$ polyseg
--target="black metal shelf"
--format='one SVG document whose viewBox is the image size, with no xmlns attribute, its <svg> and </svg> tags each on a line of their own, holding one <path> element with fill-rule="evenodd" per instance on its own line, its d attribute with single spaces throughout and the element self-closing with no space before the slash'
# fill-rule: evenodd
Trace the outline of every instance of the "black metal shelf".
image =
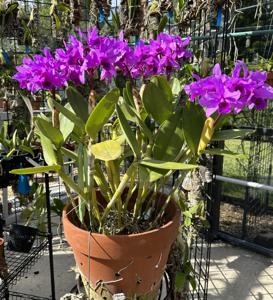
<svg viewBox="0 0 273 300">
<path fill-rule="evenodd" d="M 47 249 L 48 245 L 48 239 L 39 237 L 37 237 L 34 245 L 29 253 L 22 253 L 13 251 L 5 250 L 5 257 L 7 265 L 8 270 L 8 274 L 6 278 L 1 282 L 0 287 L 0 299 L 14 299 L 7 297 L 8 291 L 11 287 L 17 283 L 30 269 L 34 265 Z M 29 298 L 32 299 L 44 299 L 42 298 Z"/>
</svg>

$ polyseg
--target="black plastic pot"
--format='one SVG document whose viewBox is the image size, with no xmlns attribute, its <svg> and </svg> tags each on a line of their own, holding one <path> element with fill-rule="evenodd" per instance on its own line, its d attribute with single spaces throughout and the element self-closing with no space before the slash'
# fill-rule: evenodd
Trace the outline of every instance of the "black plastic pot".
<svg viewBox="0 0 273 300">
<path fill-rule="evenodd" d="M 36 228 L 34 228 L 17 224 L 12 224 L 9 233 L 8 242 L 7 246 L 8 250 L 27 253 L 31 250 L 32 247 L 38 231 Z"/>
<path fill-rule="evenodd" d="M 10 174 L 9 172 L 14 169 L 32 167 L 32 166 L 26 159 L 26 157 L 33 157 L 29 154 L 21 154 L 19 155 L 15 155 L 8 158 L 1 159 L 1 156 L 0 154 L 0 158 L 1 162 L 0 163 L 0 188 L 4 188 L 10 185 L 11 185 L 18 180 L 18 175 Z M 35 161 L 38 161 L 38 158 L 34 158 Z M 5 157 L 5 154 L 2 154 L 2 157 Z"/>
</svg>

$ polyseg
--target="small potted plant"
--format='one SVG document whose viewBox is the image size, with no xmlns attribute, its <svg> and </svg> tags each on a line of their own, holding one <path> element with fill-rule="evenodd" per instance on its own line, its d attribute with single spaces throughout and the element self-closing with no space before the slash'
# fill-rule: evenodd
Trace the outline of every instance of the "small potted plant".
<svg viewBox="0 0 273 300">
<path fill-rule="evenodd" d="M 243 155 L 220 149 L 208 149 L 211 140 L 221 140 L 238 137 L 250 132 L 246 130 L 219 130 L 224 115 L 239 112 L 244 109 L 264 109 L 268 99 L 273 97 L 273 89 L 265 83 L 267 73 L 257 72 L 248 72 L 244 63 L 238 61 L 231 75 L 222 74 L 220 65 L 214 66 L 212 75 L 202 78 L 195 76 L 196 81 L 184 87 L 186 94 L 176 93 L 182 89 L 174 74 L 192 54 L 187 49 L 190 40 L 162 33 L 148 43 L 142 42 L 131 48 L 122 34 L 117 38 L 99 36 L 95 28 L 85 35 L 80 30 L 79 37 L 71 36 L 63 49 L 57 49 L 53 55 L 47 50 L 31 59 L 26 57 L 14 78 L 19 81 L 21 88 L 33 91 L 48 90 L 48 105 L 52 110 L 51 121 L 42 115 L 35 118 L 35 131 L 40 139 L 47 166 L 16 170 L 13 174 L 33 174 L 39 172 L 57 172 L 62 179 L 68 195 L 68 202 L 63 212 L 64 235 L 72 248 L 89 297 L 99 294 L 110 300 L 114 294 L 122 293 L 127 297 L 137 297 L 141 299 L 156 299 L 171 247 L 177 236 L 181 220 L 181 210 L 186 200 L 180 187 L 188 171 L 197 169 L 202 154 L 227 155 L 239 158 Z M 98 101 L 94 88 L 96 79 L 109 81 L 109 91 Z M 77 177 L 66 173 L 64 159 L 67 155 L 77 164 Z M 126 78 L 125 84 L 114 87 L 113 82 L 118 68 Z M 75 87 L 87 83 L 90 87 L 89 99 L 85 99 Z M 68 103 L 63 104 L 55 90 L 65 87 Z M 70 150 L 64 147 L 68 139 L 74 140 L 75 150 Z M 173 185 L 169 184 L 172 176 L 178 169 L 180 172 Z"/>
<path fill-rule="evenodd" d="M 2 127 L 0 133 L 0 143 L 1 147 L 0 162 L 0 187 L 6 187 L 11 184 L 18 180 L 18 176 L 13 175 L 8 172 L 15 168 L 26 167 L 31 166 L 26 159 L 26 157 L 30 157 L 35 158 L 38 152 L 38 148 L 33 146 L 33 131 L 29 132 L 27 136 L 21 139 L 19 137 L 16 129 L 10 138 L 9 136 L 8 131 L 8 123 L 3 121 Z"/>
</svg>

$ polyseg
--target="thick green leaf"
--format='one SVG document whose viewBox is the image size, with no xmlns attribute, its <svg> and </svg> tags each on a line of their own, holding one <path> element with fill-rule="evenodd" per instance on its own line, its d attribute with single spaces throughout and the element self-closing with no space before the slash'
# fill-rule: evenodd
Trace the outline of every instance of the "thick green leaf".
<svg viewBox="0 0 273 300">
<path fill-rule="evenodd" d="M 241 138 L 249 134 L 251 134 L 255 132 L 254 130 L 246 129 L 230 129 L 228 130 L 223 130 L 215 132 L 212 139 L 214 141 L 219 141 L 232 139 Z"/>
<path fill-rule="evenodd" d="M 51 172 L 55 171 L 58 172 L 61 168 L 62 167 L 58 165 L 55 165 L 51 166 L 41 166 L 37 167 L 25 168 L 17 169 L 10 171 L 11 174 L 20 175 L 27 175 L 40 173 Z"/>
<path fill-rule="evenodd" d="M 80 117 L 83 121 L 85 124 L 88 119 L 89 116 L 88 111 L 88 103 L 86 100 L 78 90 L 73 87 L 69 86 L 66 91 L 68 100 L 70 104 L 76 115 Z"/>
<path fill-rule="evenodd" d="M 175 278 L 175 289 L 178 291 L 182 291 L 185 286 L 185 285 L 187 278 L 187 274 L 181 272 L 177 272 Z"/>
<path fill-rule="evenodd" d="M 48 98 L 48 103 L 51 109 L 52 109 L 55 107 L 59 112 L 63 114 L 70 120 L 79 128 L 84 128 L 84 122 L 72 112 L 68 109 L 62 105 L 58 102 L 51 98 Z"/>
<path fill-rule="evenodd" d="M 168 21 L 168 18 L 165 14 L 160 21 L 159 25 L 158 26 L 158 31 L 157 29 L 158 33 L 159 33 L 163 32 L 166 25 Z"/>
<path fill-rule="evenodd" d="M 173 97 L 172 90 L 170 84 L 166 78 L 165 76 L 154 76 L 153 78 L 152 76 L 151 82 L 153 82 L 161 92 L 162 93 L 163 93 L 164 98 L 171 102 L 173 101 Z"/>
<path fill-rule="evenodd" d="M 205 153 L 213 155 L 219 155 L 231 158 L 240 159 L 246 159 L 246 155 L 242 153 L 237 153 L 230 151 L 222 149 L 208 149 L 203 152 Z"/>
<path fill-rule="evenodd" d="M 170 84 L 171 84 L 172 93 L 174 96 L 178 96 L 181 93 L 182 89 L 182 85 L 180 83 L 179 79 L 175 78 L 172 79 Z"/>
<path fill-rule="evenodd" d="M 118 102 L 119 96 L 120 94 L 119 89 L 116 88 L 112 90 L 101 99 L 94 109 L 90 115 L 86 124 L 85 129 L 88 134 L 92 139 L 96 139 L 99 132 L 102 128 L 109 120 L 109 119 L 113 113 L 115 108 L 115 104 Z"/>
<path fill-rule="evenodd" d="M 63 135 L 62 135 L 61 131 L 57 128 L 53 127 L 51 123 L 43 119 L 38 117 L 35 122 L 36 125 L 39 130 L 40 134 L 40 135 L 44 135 L 46 137 L 50 140 L 51 140 L 57 149 L 60 149 L 64 141 Z"/>
<path fill-rule="evenodd" d="M 182 111 L 178 111 L 169 118 L 169 119 L 162 123 L 157 133 L 154 144 L 153 151 L 153 158 L 158 160 L 169 161 L 174 160 L 179 153 L 182 147 L 184 140 L 183 131 L 182 124 L 183 126 L 182 119 Z"/>
<path fill-rule="evenodd" d="M 44 158 L 45 162 L 49 165 L 57 165 L 57 160 L 53 145 L 51 141 L 46 137 L 42 135 L 40 137 L 42 148 Z"/>
<path fill-rule="evenodd" d="M 169 162 L 157 160 L 143 160 L 139 163 L 142 165 L 149 167 L 158 169 L 171 170 L 182 170 L 195 169 L 199 167 L 196 165 L 182 163 L 176 162 Z"/>
<path fill-rule="evenodd" d="M 142 98 L 145 109 L 147 113 L 151 115 L 154 119 L 154 120 L 160 124 L 164 122 L 165 120 L 169 118 L 172 113 L 172 104 L 169 98 L 168 94 L 169 92 L 167 88 L 167 91 L 162 88 L 160 84 L 160 80 L 155 79 L 153 80 L 157 82 L 156 83 L 152 82 L 148 83 L 144 88 Z"/>
<path fill-rule="evenodd" d="M 130 82 L 128 80 L 126 83 L 126 87 L 124 88 L 123 93 L 124 99 L 127 103 L 128 104 L 135 108 L 134 98 L 133 97 L 132 86 Z"/>
<path fill-rule="evenodd" d="M 76 161 L 78 160 L 78 156 L 75 152 L 63 147 L 62 146 L 61 150 L 63 154 L 64 155 L 71 159 Z"/>
<path fill-rule="evenodd" d="M 29 98 L 21 94 L 20 95 L 22 98 L 26 106 L 29 111 L 31 120 L 30 119 L 32 125 L 33 115 L 33 110 L 31 102 Z"/>
<path fill-rule="evenodd" d="M 61 114 L 59 115 L 60 125 L 60 130 L 63 136 L 64 141 L 66 141 L 70 135 L 73 131 L 75 126 L 73 122 L 63 114 Z M 72 109 L 69 103 L 68 103 L 64 106 L 69 110 L 71 110 Z"/>
<path fill-rule="evenodd" d="M 103 141 L 103 142 L 92 145 L 91 150 L 92 154 L 96 157 L 95 158 L 105 161 L 112 161 L 120 157 L 122 153 L 122 149 L 120 145 L 117 141 L 111 140 L 106 140 L 108 141 Z"/>
<path fill-rule="evenodd" d="M 145 123 L 141 118 L 138 113 L 134 108 L 130 106 L 125 103 L 124 102 L 124 107 L 128 113 L 131 117 L 131 121 L 137 123 L 141 128 L 145 136 L 151 140 L 153 137 L 152 133 Z M 128 120 L 126 116 L 125 114 L 126 119 Z M 124 110 L 123 111 L 124 113 Z"/>
<path fill-rule="evenodd" d="M 129 111 L 128 107 L 130 107 L 130 105 L 129 105 L 124 101 L 123 103 L 119 104 L 119 106 L 123 113 L 127 121 L 131 122 L 135 122 L 136 120 L 136 118 L 134 114 L 130 111 Z"/>
<path fill-rule="evenodd" d="M 168 171 L 168 170 L 152 168 L 153 167 L 148 167 L 140 165 L 139 164 L 139 169 L 143 168 L 142 169 L 144 170 L 141 170 L 144 177 L 145 178 L 141 180 L 146 180 L 150 182 L 151 183 L 156 181 L 165 176 Z"/>
<path fill-rule="evenodd" d="M 18 8 L 19 5 L 16 1 L 15 3 L 11 3 L 9 7 L 7 9 L 5 13 L 7 15 L 11 13 Z"/>
<path fill-rule="evenodd" d="M 138 157 L 140 152 L 139 146 L 138 144 L 135 136 L 131 129 L 129 124 L 124 115 L 122 111 L 118 105 L 116 105 L 116 110 L 119 120 L 120 126 L 125 136 L 127 141 L 131 148 L 135 156 Z"/>
<path fill-rule="evenodd" d="M 23 145 L 19 145 L 19 149 L 22 151 L 30 154 L 34 157 L 34 153 L 31 147 L 27 146 L 22 144 Z"/>
<path fill-rule="evenodd" d="M 206 119 L 204 111 L 202 107 L 191 102 L 188 102 L 186 106 L 183 107 L 183 123 L 184 137 L 189 148 L 194 155 L 196 155 L 198 151 L 199 144 L 203 129 L 204 125 Z"/>
</svg>

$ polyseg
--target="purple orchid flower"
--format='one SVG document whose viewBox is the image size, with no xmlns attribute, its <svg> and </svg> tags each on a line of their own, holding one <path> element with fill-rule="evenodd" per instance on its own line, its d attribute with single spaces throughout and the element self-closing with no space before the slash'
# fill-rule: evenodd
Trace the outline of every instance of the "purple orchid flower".
<svg viewBox="0 0 273 300">
<path fill-rule="evenodd" d="M 273 99 L 273 88 L 265 83 L 267 76 L 266 72 L 254 71 L 248 72 L 247 67 L 242 61 L 238 61 L 230 77 L 222 73 L 219 63 L 214 66 L 212 75 L 202 79 L 198 77 L 195 78 L 197 81 L 185 86 L 185 91 L 190 97 L 190 101 L 198 100 L 199 104 L 204 107 L 207 116 L 210 116 L 217 111 L 219 115 L 231 113 L 232 112 L 237 113 L 241 112 L 244 108 L 254 109 L 262 109 L 266 108 L 268 99 Z"/>
<path fill-rule="evenodd" d="M 131 47 L 125 39 L 122 32 L 118 38 L 110 37 L 100 36 L 96 28 L 91 31 L 88 27 L 86 34 L 79 30 L 77 35 L 70 35 L 67 42 L 64 42 L 64 48 L 56 49 L 54 56 L 47 50 L 43 50 L 43 55 L 37 55 L 32 58 L 25 58 L 22 65 L 17 68 L 17 73 L 13 78 L 19 81 L 21 88 L 27 89 L 33 93 L 42 90 L 51 90 L 66 86 L 70 81 L 77 85 L 83 84 L 97 74 L 100 74 L 100 80 L 111 80 L 117 75 L 117 69 L 123 72 L 124 76 L 129 76 L 133 79 L 137 79 L 141 77 L 147 78 L 154 75 L 165 74 L 169 77 L 172 72 L 179 69 L 182 63 L 192 55 L 186 48 L 188 46 L 190 39 L 183 40 L 179 37 L 161 33 L 155 40 L 151 40 L 149 44 L 145 44 L 144 41 L 140 41 L 135 47 Z"/>
</svg>

